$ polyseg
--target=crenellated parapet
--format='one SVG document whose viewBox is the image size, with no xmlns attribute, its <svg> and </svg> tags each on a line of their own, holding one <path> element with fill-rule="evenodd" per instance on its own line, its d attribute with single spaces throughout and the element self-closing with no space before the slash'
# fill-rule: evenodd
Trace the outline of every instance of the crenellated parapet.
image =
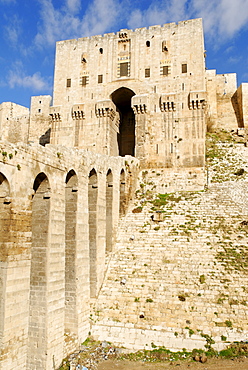
<svg viewBox="0 0 248 370">
<path fill-rule="evenodd" d="M 111 121 L 114 121 L 115 118 L 117 113 L 116 110 L 116 108 L 114 104 L 111 100 L 103 100 L 105 101 L 100 101 L 96 103 L 95 107 L 95 111 L 97 118 L 106 117 L 107 117 L 111 119 Z"/>
<path fill-rule="evenodd" d="M 53 122 L 61 121 L 61 117 L 62 117 L 61 113 L 62 109 L 62 106 L 52 106 L 51 108 L 50 106 L 49 114 L 51 117 Z"/>
<path fill-rule="evenodd" d="M 77 104 L 73 105 L 71 113 L 72 114 L 72 118 L 75 120 L 84 119 L 85 117 L 85 108 L 84 104 Z"/>
<path fill-rule="evenodd" d="M 204 91 L 192 91 L 194 92 L 190 92 L 188 98 L 188 102 L 189 108 L 190 110 L 195 109 L 193 110 L 200 109 L 204 109 L 206 105 L 206 92 Z"/>
<path fill-rule="evenodd" d="M 133 111 L 135 115 L 139 114 L 143 114 L 148 113 L 148 95 L 146 94 L 144 95 L 139 95 L 133 96 L 131 100 L 131 104 Z"/>
<path fill-rule="evenodd" d="M 160 98 L 160 108 L 161 112 L 167 112 L 176 111 L 176 94 L 174 93 L 170 93 L 172 94 L 162 94 Z"/>
</svg>

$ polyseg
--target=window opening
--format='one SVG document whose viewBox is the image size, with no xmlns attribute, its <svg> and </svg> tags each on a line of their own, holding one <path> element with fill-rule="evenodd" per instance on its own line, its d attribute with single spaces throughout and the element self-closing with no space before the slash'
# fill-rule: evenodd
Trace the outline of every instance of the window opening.
<svg viewBox="0 0 248 370">
<path fill-rule="evenodd" d="M 169 67 L 167 66 L 163 66 L 162 69 L 162 75 L 167 76 L 169 73 Z"/>
<path fill-rule="evenodd" d="M 150 76 L 150 68 L 146 68 L 145 71 L 145 78 L 149 78 Z"/>
<path fill-rule="evenodd" d="M 103 81 L 103 75 L 98 75 L 98 83 L 102 83 Z"/>
<path fill-rule="evenodd" d="M 103 54 L 103 48 L 100 48 L 99 50 L 100 54 Z"/>
<path fill-rule="evenodd" d="M 66 87 L 68 88 L 71 87 L 71 79 L 67 79 Z"/>
<path fill-rule="evenodd" d="M 120 77 L 128 76 L 129 75 L 128 70 L 128 65 L 129 63 L 127 62 L 123 62 L 125 63 L 121 63 L 120 66 Z"/>
<path fill-rule="evenodd" d="M 89 77 L 87 76 L 82 76 L 80 79 L 80 84 L 83 86 L 87 85 L 89 80 Z"/>
<path fill-rule="evenodd" d="M 166 41 L 163 41 L 162 44 L 162 51 L 164 52 L 168 52 L 168 47 L 167 49 Z"/>
<path fill-rule="evenodd" d="M 150 47 L 150 41 L 146 41 L 146 46 L 149 47 Z"/>
<path fill-rule="evenodd" d="M 187 64 L 182 64 L 182 73 L 187 73 Z"/>
</svg>

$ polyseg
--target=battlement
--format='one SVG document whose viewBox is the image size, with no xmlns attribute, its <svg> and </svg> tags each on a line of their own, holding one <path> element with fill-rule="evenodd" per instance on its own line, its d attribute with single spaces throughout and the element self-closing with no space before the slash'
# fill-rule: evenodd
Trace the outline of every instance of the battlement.
<svg viewBox="0 0 248 370">
<path fill-rule="evenodd" d="M 114 33 L 106 33 L 102 35 L 101 34 L 88 37 L 83 37 L 75 39 L 66 40 L 58 41 L 55 45 L 62 45 L 66 43 L 73 44 L 78 42 L 89 41 L 103 41 L 103 39 L 107 39 L 120 38 L 124 34 L 128 34 L 129 36 L 133 36 L 136 34 L 140 35 L 141 34 L 148 34 L 151 32 L 156 32 L 154 33 L 166 31 L 172 29 L 175 31 L 182 28 L 189 27 L 202 27 L 202 18 L 198 18 L 194 19 L 183 21 L 167 23 L 162 25 L 157 25 L 146 27 L 137 28 L 133 30 L 131 29 L 121 29 Z"/>
</svg>

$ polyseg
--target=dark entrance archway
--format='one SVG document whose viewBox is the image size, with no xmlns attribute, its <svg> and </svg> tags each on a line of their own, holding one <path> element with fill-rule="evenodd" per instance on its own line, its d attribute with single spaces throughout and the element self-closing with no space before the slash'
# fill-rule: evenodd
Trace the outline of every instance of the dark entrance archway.
<svg viewBox="0 0 248 370">
<path fill-rule="evenodd" d="M 135 156 L 135 116 L 132 109 L 131 104 L 131 99 L 135 94 L 133 91 L 127 88 L 122 87 L 112 93 L 111 98 L 114 104 L 115 104 L 120 115 L 120 120 L 119 133 L 117 139 L 118 140 L 119 154 L 121 156 L 130 155 Z"/>
</svg>

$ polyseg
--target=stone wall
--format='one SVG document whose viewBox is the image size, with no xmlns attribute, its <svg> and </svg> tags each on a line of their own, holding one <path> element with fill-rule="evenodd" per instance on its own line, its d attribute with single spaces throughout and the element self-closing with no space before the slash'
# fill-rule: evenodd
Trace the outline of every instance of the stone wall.
<svg viewBox="0 0 248 370">
<path fill-rule="evenodd" d="M 20 105 L 10 102 L 3 102 L 0 106 L 0 139 L 5 140 L 12 143 L 22 142 L 26 143 L 28 138 L 29 118 L 29 109 Z"/>
<path fill-rule="evenodd" d="M 117 237 L 117 247 L 109 263 L 106 275 L 97 301 L 91 304 L 91 332 L 95 339 L 109 341 L 114 344 L 132 349 L 152 349 L 154 345 L 161 346 L 174 350 L 205 348 L 207 336 L 214 340 L 213 347 L 217 350 L 223 349 L 228 343 L 235 341 L 245 341 L 248 334 L 247 313 L 247 239 L 247 177 L 242 181 L 225 182 L 221 184 L 212 184 L 206 192 L 187 192 L 187 186 L 179 192 L 158 197 L 159 188 L 156 179 L 163 175 L 156 171 L 152 180 L 150 171 L 142 171 L 135 201 L 130 206 L 127 216 L 120 221 Z"/>
<path fill-rule="evenodd" d="M 243 128 L 247 128 L 248 124 L 248 83 L 244 83 L 239 86 L 239 87 L 233 97 L 233 105 L 236 107 L 238 120 L 239 124 L 239 127 Z"/>
<path fill-rule="evenodd" d="M 239 123 L 239 119 L 237 115 L 237 111 L 239 104 L 237 107 L 233 105 L 232 99 L 237 89 L 237 78 L 235 73 L 227 74 L 222 74 L 218 75 L 215 70 L 207 70 L 206 73 L 207 95 L 208 106 L 207 113 L 208 117 L 207 122 L 208 129 L 214 128 L 220 128 L 229 130 L 238 128 Z"/>
<path fill-rule="evenodd" d="M 51 118 L 49 114 L 50 112 L 50 107 L 52 99 L 49 95 L 41 96 L 35 96 L 31 97 L 30 117 L 29 128 L 29 136 L 28 138 L 29 142 L 35 142 L 44 145 L 50 143 L 51 127 Z"/>
<path fill-rule="evenodd" d="M 59 365 L 63 357 L 70 351 L 77 349 L 79 344 L 87 337 L 89 329 L 89 305 L 90 295 L 95 297 L 103 280 L 106 250 L 106 230 L 114 236 L 119 216 L 120 200 L 131 196 L 138 164 L 136 159 L 107 157 L 83 151 L 78 151 L 58 147 L 48 146 L 44 148 L 35 146 L 15 145 L 1 143 L 0 160 L 0 223 L 2 232 L 0 238 L 1 251 L 0 268 L 0 303 L 1 311 L 0 334 L 0 368 L 50 369 Z M 97 189 L 98 196 L 95 200 L 95 213 L 97 220 L 93 228 L 89 229 L 91 208 L 88 202 L 88 195 L 92 188 Z M 110 193 L 106 199 L 106 189 L 108 185 L 111 190 L 112 205 L 106 214 L 106 206 Z M 91 183 L 89 176 L 93 170 L 97 178 L 95 182 Z M 107 173 L 112 175 L 111 183 L 107 181 Z M 93 245 L 88 241 L 95 235 Z"/>
</svg>

